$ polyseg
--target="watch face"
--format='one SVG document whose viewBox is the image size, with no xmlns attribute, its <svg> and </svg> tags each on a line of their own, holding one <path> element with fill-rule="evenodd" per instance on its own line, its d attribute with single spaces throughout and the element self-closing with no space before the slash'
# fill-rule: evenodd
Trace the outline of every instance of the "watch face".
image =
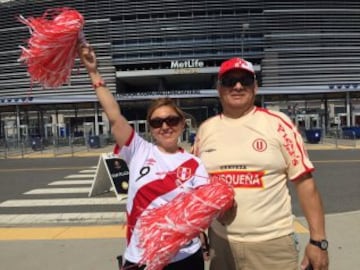
<svg viewBox="0 0 360 270">
<path fill-rule="evenodd" d="M 328 247 L 328 242 L 326 240 L 322 240 L 320 243 L 321 247 L 321 249 L 326 250 Z"/>
</svg>

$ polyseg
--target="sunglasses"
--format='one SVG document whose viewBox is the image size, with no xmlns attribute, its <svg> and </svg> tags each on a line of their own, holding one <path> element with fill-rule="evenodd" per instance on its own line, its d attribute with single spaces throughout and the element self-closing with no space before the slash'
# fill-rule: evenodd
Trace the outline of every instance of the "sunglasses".
<svg viewBox="0 0 360 270">
<path fill-rule="evenodd" d="M 255 80 L 254 76 L 248 75 L 246 75 L 241 77 L 225 76 L 222 78 L 220 80 L 221 85 L 225 87 L 234 87 L 239 81 L 243 87 L 248 87 L 253 85 Z"/>
<path fill-rule="evenodd" d="M 160 117 L 153 118 L 149 120 L 149 125 L 153 128 L 158 128 L 162 127 L 163 123 L 166 123 L 169 127 L 173 127 L 178 125 L 182 119 L 181 117 L 177 116 L 169 116 L 165 118 L 158 118 Z"/>
</svg>

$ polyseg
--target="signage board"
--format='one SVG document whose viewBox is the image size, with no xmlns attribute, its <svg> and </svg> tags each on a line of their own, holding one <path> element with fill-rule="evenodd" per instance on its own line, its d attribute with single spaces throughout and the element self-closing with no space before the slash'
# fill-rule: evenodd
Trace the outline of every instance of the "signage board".
<svg viewBox="0 0 360 270">
<path fill-rule="evenodd" d="M 100 155 L 97 167 L 93 182 L 88 196 L 90 197 L 95 196 L 109 192 L 114 192 L 118 200 L 122 200 L 126 198 L 128 189 L 129 179 L 129 170 L 126 162 L 117 155 L 115 155 L 112 153 L 106 153 Z"/>
</svg>

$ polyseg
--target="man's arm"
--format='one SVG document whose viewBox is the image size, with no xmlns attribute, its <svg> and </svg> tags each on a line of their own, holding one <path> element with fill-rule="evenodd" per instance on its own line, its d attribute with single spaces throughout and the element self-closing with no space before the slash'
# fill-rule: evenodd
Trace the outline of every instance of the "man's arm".
<svg viewBox="0 0 360 270">
<path fill-rule="evenodd" d="M 321 197 L 317 189 L 315 182 L 310 173 L 305 175 L 304 175 L 294 181 L 297 193 L 298 198 L 305 217 L 308 223 L 310 235 L 311 239 L 318 241 L 326 239 L 325 227 L 325 223 L 324 212 Z M 323 250 L 316 246 L 309 243 L 305 249 L 304 257 L 301 264 L 301 268 L 304 269 L 307 265 L 311 264 L 314 270 L 327 270 L 329 261 L 328 258 L 328 252 Z"/>
</svg>

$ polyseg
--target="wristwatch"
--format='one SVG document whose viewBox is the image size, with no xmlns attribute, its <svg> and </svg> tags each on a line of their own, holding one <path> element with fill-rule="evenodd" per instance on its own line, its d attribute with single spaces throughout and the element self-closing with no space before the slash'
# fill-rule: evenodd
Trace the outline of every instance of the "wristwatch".
<svg viewBox="0 0 360 270">
<path fill-rule="evenodd" d="M 326 251 L 328 248 L 328 241 L 325 239 L 318 241 L 311 239 L 310 240 L 310 244 L 314 245 L 318 247 L 322 250 Z"/>
</svg>

